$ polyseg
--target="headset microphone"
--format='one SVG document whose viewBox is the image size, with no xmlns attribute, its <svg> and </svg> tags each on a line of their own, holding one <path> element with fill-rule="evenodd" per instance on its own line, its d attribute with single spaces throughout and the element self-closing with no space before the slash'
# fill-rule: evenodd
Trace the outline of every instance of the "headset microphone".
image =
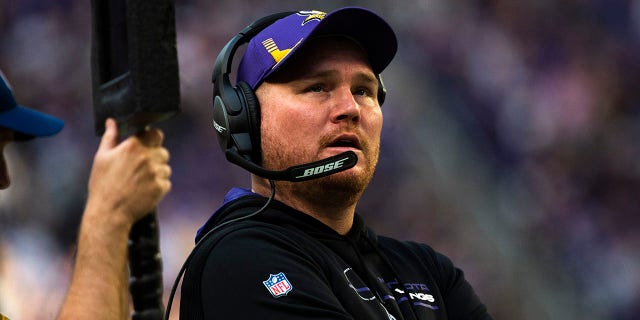
<svg viewBox="0 0 640 320">
<path fill-rule="evenodd" d="M 278 171 L 268 170 L 252 162 L 245 159 L 234 149 L 229 149 L 224 153 L 229 161 L 238 165 L 252 173 L 264 178 L 272 180 L 283 180 L 296 182 L 314 179 L 326 176 L 352 168 L 357 162 L 357 156 L 353 151 L 349 151 L 317 161 L 294 166 L 288 168 L 284 170 Z"/>
</svg>

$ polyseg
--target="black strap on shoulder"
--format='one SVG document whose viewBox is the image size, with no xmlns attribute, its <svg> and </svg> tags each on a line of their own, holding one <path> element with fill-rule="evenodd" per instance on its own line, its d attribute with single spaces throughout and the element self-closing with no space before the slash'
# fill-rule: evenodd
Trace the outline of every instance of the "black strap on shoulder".
<svg viewBox="0 0 640 320">
<path fill-rule="evenodd" d="M 197 320 L 204 319 L 203 307 L 201 291 L 201 279 L 203 270 L 208 256 L 219 238 L 209 236 L 202 240 L 204 242 L 195 249 L 185 272 L 181 288 L 180 311 L 180 319 L 192 319 Z"/>
<path fill-rule="evenodd" d="M 224 235 L 235 230 L 235 228 L 228 228 L 217 230 L 217 227 L 206 233 L 193 250 L 188 259 L 181 288 L 180 311 L 180 319 L 185 319 L 204 320 L 202 294 L 202 275 L 208 257 L 215 246 Z M 224 207 L 216 214 L 222 216 L 231 215 L 236 218 L 228 221 L 242 220 L 242 217 L 249 217 L 259 210 L 260 206 L 264 204 L 266 198 L 250 198 L 237 200 L 232 205 Z M 222 224 L 217 226 L 223 226 Z"/>
</svg>

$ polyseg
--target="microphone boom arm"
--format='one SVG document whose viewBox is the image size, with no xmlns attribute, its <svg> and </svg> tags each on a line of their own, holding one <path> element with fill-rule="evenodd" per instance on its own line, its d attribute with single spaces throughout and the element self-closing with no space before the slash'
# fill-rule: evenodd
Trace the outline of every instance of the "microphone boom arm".
<svg viewBox="0 0 640 320">
<path fill-rule="evenodd" d="M 352 151 L 348 151 L 317 161 L 290 167 L 284 170 L 277 171 L 273 170 L 268 170 L 242 157 L 235 148 L 226 149 L 225 156 L 231 162 L 236 164 L 254 174 L 267 179 L 274 180 L 282 180 L 294 182 L 304 181 L 318 178 L 326 176 L 352 168 L 357 164 L 357 155 Z"/>
</svg>

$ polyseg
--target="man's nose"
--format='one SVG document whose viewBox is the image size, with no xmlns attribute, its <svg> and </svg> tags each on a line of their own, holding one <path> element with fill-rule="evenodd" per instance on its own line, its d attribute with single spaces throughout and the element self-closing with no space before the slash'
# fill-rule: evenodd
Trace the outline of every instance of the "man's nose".
<svg viewBox="0 0 640 320">
<path fill-rule="evenodd" d="M 335 91 L 335 102 L 334 121 L 338 122 L 348 120 L 346 121 L 355 122 L 359 121 L 360 117 L 360 107 L 353 94 L 349 88 L 340 88 Z"/>
</svg>

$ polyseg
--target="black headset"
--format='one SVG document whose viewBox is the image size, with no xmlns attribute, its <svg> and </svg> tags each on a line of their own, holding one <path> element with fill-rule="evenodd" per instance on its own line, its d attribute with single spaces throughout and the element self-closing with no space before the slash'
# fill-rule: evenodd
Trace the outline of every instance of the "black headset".
<svg viewBox="0 0 640 320">
<path fill-rule="evenodd" d="M 273 14 L 257 20 L 242 30 L 225 45 L 217 57 L 215 62 L 212 76 L 213 88 L 213 125 L 218 134 L 218 141 L 220 146 L 230 162 L 234 163 L 262 177 L 259 167 L 262 161 L 260 123 L 260 106 L 254 91 L 249 84 L 239 80 L 236 86 L 231 85 L 230 76 L 233 57 L 239 47 L 248 42 L 257 34 L 276 21 L 297 12 L 293 11 Z M 378 99 L 380 106 L 384 102 L 386 91 L 380 75 L 376 74 L 379 83 L 378 90 Z"/>
</svg>

